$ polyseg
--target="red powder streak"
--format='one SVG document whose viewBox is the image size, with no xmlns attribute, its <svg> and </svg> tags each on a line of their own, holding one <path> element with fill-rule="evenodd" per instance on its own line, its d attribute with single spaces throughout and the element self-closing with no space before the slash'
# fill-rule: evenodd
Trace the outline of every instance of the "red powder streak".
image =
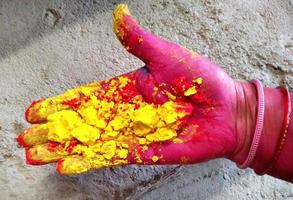
<svg viewBox="0 0 293 200">
<path fill-rule="evenodd" d="M 181 106 L 177 106 L 176 109 L 176 110 L 180 112 L 183 111 L 187 113 L 187 115 L 191 115 L 193 111 L 193 107 L 192 104 L 182 101 L 178 100 L 177 99 L 176 104 L 180 105 Z"/>
<path fill-rule="evenodd" d="M 63 101 L 62 104 L 71 106 L 73 109 L 77 110 L 81 105 L 81 100 L 77 98 L 73 98 L 75 99 L 67 100 Z"/>
<path fill-rule="evenodd" d="M 99 93 L 96 95 L 96 97 L 98 100 L 102 100 L 103 98 L 103 94 Z"/>
<path fill-rule="evenodd" d="M 192 142 L 198 142 L 201 135 L 200 133 L 196 133 L 195 135 L 194 133 L 191 139 Z"/>
<path fill-rule="evenodd" d="M 56 150 L 60 145 L 60 143 L 56 142 L 49 141 L 47 145 L 47 149 L 51 152 L 55 152 Z"/>
<path fill-rule="evenodd" d="M 59 160 L 56 164 L 56 171 L 60 174 L 62 175 L 63 174 L 61 170 L 62 169 L 62 165 L 64 161 L 65 160 Z"/>
<path fill-rule="evenodd" d="M 183 95 L 186 90 L 191 87 L 191 84 L 187 82 L 186 78 L 184 77 L 179 77 L 175 79 L 174 79 L 171 84 L 172 88 L 175 93 L 179 95 Z"/>
<path fill-rule="evenodd" d="M 136 110 L 141 106 L 139 104 L 135 104 L 134 110 Z"/>
<path fill-rule="evenodd" d="M 87 102 L 90 100 L 90 97 L 88 96 L 84 96 L 83 99 L 86 103 Z"/>
<path fill-rule="evenodd" d="M 100 83 L 102 88 L 105 90 L 109 90 L 110 86 L 109 87 L 109 82 L 103 81 Z"/>
<path fill-rule="evenodd" d="M 128 31 L 128 27 L 129 25 L 127 26 L 126 24 L 130 24 L 130 22 L 132 22 L 130 18 L 130 21 L 128 16 L 124 16 L 123 19 L 119 25 L 120 29 L 120 33 L 121 32 L 125 34 L 127 34 L 129 30 Z M 122 35 L 121 41 L 122 39 L 122 43 L 125 47 L 125 44 L 123 36 Z M 124 21 L 128 20 L 127 21 L 127 22 Z M 129 50 L 128 48 L 127 50 Z M 125 38 L 125 35 L 124 36 Z"/>
<path fill-rule="evenodd" d="M 183 126 L 187 124 L 189 117 L 187 116 L 185 117 L 184 117 L 180 119 L 179 118 L 180 122 L 177 126 L 177 129 L 180 130 Z"/>
<path fill-rule="evenodd" d="M 26 110 L 25 113 L 25 117 L 26 121 L 30 121 L 28 119 L 29 112 L 31 107 L 36 104 L 40 102 L 44 101 L 44 99 L 38 99 L 40 100 L 32 101 L 30 105 Z"/>
<path fill-rule="evenodd" d="M 79 144 L 80 142 L 78 140 L 72 139 L 74 140 L 71 140 L 69 145 L 66 149 L 67 152 L 70 153 L 72 152 L 73 148 Z"/>
<path fill-rule="evenodd" d="M 192 96 L 191 95 L 191 99 L 197 103 L 202 104 L 208 105 L 211 106 L 213 105 L 213 101 L 200 93 L 198 93 L 196 94 Z"/>
<path fill-rule="evenodd" d="M 119 94 L 121 97 L 122 102 L 126 103 L 128 102 L 136 96 L 138 95 L 138 93 L 136 89 L 135 83 L 133 81 L 129 83 L 123 88 L 119 91 Z"/>
<path fill-rule="evenodd" d="M 21 145 L 23 147 L 27 146 L 27 145 L 24 140 L 23 137 L 23 133 L 19 135 L 16 139 L 16 140 L 20 146 Z"/>
</svg>

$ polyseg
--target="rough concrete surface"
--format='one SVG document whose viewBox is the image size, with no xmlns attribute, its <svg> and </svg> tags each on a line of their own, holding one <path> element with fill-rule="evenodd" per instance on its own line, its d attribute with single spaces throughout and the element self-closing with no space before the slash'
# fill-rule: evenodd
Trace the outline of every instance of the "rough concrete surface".
<svg viewBox="0 0 293 200">
<path fill-rule="evenodd" d="M 104 169 L 78 176 L 63 177 L 54 172 L 54 166 L 31 167 L 25 164 L 23 151 L 17 145 L 14 139 L 18 133 L 29 126 L 24 119 L 23 113 L 26 106 L 33 100 L 58 94 L 78 85 L 111 77 L 141 67 L 143 64 L 124 50 L 113 34 L 111 17 L 113 8 L 120 1 L 112 0 L 79 1 L 63 0 L 44 0 L 40 1 L 28 0 L 1 0 L 0 5 L 0 163 L 0 199 L 56 199 L 173 199 L 213 199 L 217 200 L 226 199 L 248 200 L 253 199 L 293 199 L 293 185 L 267 176 L 257 176 L 250 170 L 240 170 L 231 162 L 224 160 L 218 160 L 191 166 L 130 166 Z M 292 0 L 225 0 L 221 1 L 209 0 L 145 0 L 143 1 L 127 1 L 134 16 L 150 31 L 208 56 L 225 68 L 233 78 L 248 79 L 258 78 L 271 87 L 284 84 L 293 89 L 293 69 L 292 65 L 293 43 Z"/>
</svg>

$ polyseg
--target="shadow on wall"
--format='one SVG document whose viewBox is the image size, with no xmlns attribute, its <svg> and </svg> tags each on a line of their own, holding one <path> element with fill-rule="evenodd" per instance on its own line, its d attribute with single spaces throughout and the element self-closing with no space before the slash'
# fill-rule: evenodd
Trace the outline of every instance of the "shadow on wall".
<svg viewBox="0 0 293 200">
<path fill-rule="evenodd" d="M 10 54 L 23 48 L 35 40 L 55 31 L 74 24 L 83 21 L 87 18 L 92 17 L 98 13 L 104 13 L 108 10 L 112 10 L 121 1 L 117 0 L 82 0 L 76 1 L 66 0 L 62 1 L 56 0 L 32 1 L 22 1 L 13 0 L 9 1 L 0 1 L 0 59 L 2 59 L 10 55 Z"/>
</svg>

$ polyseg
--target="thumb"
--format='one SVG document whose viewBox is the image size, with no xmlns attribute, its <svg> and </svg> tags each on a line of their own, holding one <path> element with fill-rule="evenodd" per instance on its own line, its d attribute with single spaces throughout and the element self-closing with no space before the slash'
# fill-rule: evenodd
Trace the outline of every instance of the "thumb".
<svg viewBox="0 0 293 200">
<path fill-rule="evenodd" d="M 124 47 L 131 53 L 143 61 L 151 72 L 162 70 L 161 68 L 170 66 L 169 64 L 173 61 L 177 62 L 188 57 L 195 57 L 197 54 L 181 46 L 159 38 L 151 33 L 144 30 L 133 18 L 130 14 L 127 5 L 123 4 L 119 4 L 115 9 L 113 15 L 113 19 L 114 31 L 116 35 Z M 168 65 L 166 65 L 166 60 L 167 62 Z"/>
</svg>

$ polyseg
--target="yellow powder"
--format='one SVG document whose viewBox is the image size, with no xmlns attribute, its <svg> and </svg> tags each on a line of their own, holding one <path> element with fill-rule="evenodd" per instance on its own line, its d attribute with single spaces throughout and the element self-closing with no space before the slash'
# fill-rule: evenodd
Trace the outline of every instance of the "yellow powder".
<svg viewBox="0 0 293 200">
<path fill-rule="evenodd" d="M 63 126 L 62 122 L 58 122 L 50 123 L 51 122 L 47 123 L 48 131 L 48 140 L 54 141 L 56 142 L 63 143 L 69 140 L 73 139 L 71 135 L 70 134 L 70 130 L 69 132 L 67 128 L 64 128 L 64 124 Z"/>
<path fill-rule="evenodd" d="M 81 173 L 87 171 L 91 169 L 91 165 L 89 161 L 76 156 L 77 157 L 69 157 L 64 159 L 62 163 L 62 173 L 67 174 L 76 174 Z"/>
<path fill-rule="evenodd" d="M 128 103 L 119 103 L 119 96 L 117 92 L 131 82 L 127 77 L 119 77 L 108 82 L 111 88 L 102 94 L 109 97 L 116 96 L 118 103 L 97 99 L 93 90 L 94 86 L 96 91 L 103 91 L 96 85 L 84 87 L 66 93 L 66 99 L 71 100 L 70 96 L 75 97 L 77 93 L 82 91 L 83 94 L 92 94 L 81 106 L 74 111 L 70 109 L 57 112 L 49 115 L 47 127 L 48 131 L 48 140 L 58 142 L 65 143 L 65 149 L 70 146 L 70 140 L 75 139 L 82 143 L 72 147 L 72 153 L 80 155 L 87 160 L 87 164 L 84 165 L 77 162 L 79 158 L 75 158 L 69 161 L 65 159 L 64 163 L 66 164 L 64 173 L 78 173 L 89 170 L 91 168 L 99 168 L 105 166 L 112 166 L 127 163 L 128 149 L 134 145 L 139 145 L 143 151 L 147 151 L 149 143 L 158 142 L 162 142 L 170 140 L 176 143 L 182 142 L 179 138 L 176 138 L 179 125 L 182 122 L 179 120 L 187 115 L 184 109 L 177 109 L 183 106 L 178 104 L 171 99 L 162 105 L 154 105 L 142 101 L 143 97 L 139 95 L 135 97 Z M 143 162 L 138 153 L 134 155 L 136 162 L 141 163 Z M 155 156 L 151 159 L 156 163 L 159 158 Z M 136 109 L 134 103 L 140 106 Z M 72 166 L 69 166 L 69 162 L 73 162 Z"/>
<path fill-rule="evenodd" d="M 134 134 L 140 136 L 144 136 L 149 133 L 151 132 L 151 127 L 148 126 L 137 122 L 137 123 L 134 124 L 133 128 Z"/>
<path fill-rule="evenodd" d="M 47 118 L 49 122 L 61 122 L 64 127 L 64 128 L 71 129 L 75 127 L 79 124 L 80 124 L 81 120 L 81 119 L 77 112 L 70 110 L 61 110 L 63 111 L 56 112 L 48 116 L 48 118 Z"/>
<path fill-rule="evenodd" d="M 116 116 L 113 120 L 109 122 L 108 126 L 112 128 L 113 130 L 118 131 L 128 126 L 129 122 L 128 124 L 128 119 L 124 119 L 124 118 L 120 116 Z"/>
<path fill-rule="evenodd" d="M 119 88 L 123 88 L 129 83 L 129 79 L 123 76 L 119 76 L 121 77 L 118 77 L 119 83 Z"/>
<path fill-rule="evenodd" d="M 125 33 L 123 31 L 120 27 L 120 25 L 122 22 L 124 15 L 129 15 L 129 11 L 127 5 L 123 4 L 119 4 L 118 7 L 117 5 L 114 11 L 113 20 L 114 33 L 115 32 L 118 38 L 119 37 L 121 39 L 123 38 Z"/>
<path fill-rule="evenodd" d="M 112 137 L 116 137 L 119 133 L 118 131 L 106 131 L 104 135 L 102 135 L 106 138 Z"/>
<path fill-rule="evenodd" d="M 182 139 L 178 138 L 174 138 L 173 141 L 175 143 L 182 143 L 184 141 Z"/>
<path fill-rule="evenodd" d="M 133 116 L 131 116 L 131 118 L 134 124 L 142 124 L 152 128 L 152 127 L 156 127 L 155 126 L 159 120 L 159 117 L 157 111 L 152 105 L 147 104 L 143 106 L 142 106 L 134 112 Z"/>
<path fill-rule="evenodd" d="M 173 94 L 168 91 L 164 91 L 164 94 L 166 94 L 170 100 L 175 101 L 176 100 L 176 96 L 173 95 Z"/>
<path fill-rule="evenodd" d="M 87 124 L 95 126 L 99 128 L 105 128 L 107 124 L 105 120 L 103 118 L 99 118 L 98 113 L 98 111 L 92 106 L 88 107 L 87 107 L 79 109 L 78 111 L 81 115 Z"/>
<path fill-rule="evenodd" d="M 82 154 L 82 155 L 86 157 L 84 158 L 94 158 L 96 155 L 93 149 L 89 148 L 85 146 L 80 145 L 76 145 L 72 152 L 73 153 Z"/>
<path fill-rule="evenodd" d="M 157 156 L 153 156 L 152 159 L 153 162 L 157 162 L 159 159 L 159 157 Z"/>
<path fill-rule="evenodd" d="M 108 141 L 104 142 L 101 148 L 101 153 L 102 151 L 103 155 L 106 159 L 110 159 L 115 155 L 116 147 L 116 142 L 112 140 L 110 141 Z"/>
<path fill-rule="evenodd" d="M 195 87 L 196 86 L 193 86 L 191 87 L 184 92 L 185 97 L 186 96 L 190 96 L 193 95 L 197 93 L 197 91 Z"/>
<path fill-rule="evenodd" d="M 159 110 L 160 117 L 166 124 L 170 124 L 176 122 L 179 117 L 178 113 L 177 112 L 173 102 L 169 101 L 170 102 L 167 102 L 160 107 Z"/>
<path fill-rule="evenodd" d="M 55 113 L 48 116 L 48 139 L 52 141 L 63 143 L 71 139 L 72 139 L 72 135 L 70 133 L 71 130 L 78 126 L 82 123 L 80 116 L 76 112 L 68 110 L 64 110 Z"/>
<path fill-rule="evenodd" d="M 199 77 L 201 78 L 198 78 L 194 80 L 193 81 L 193 82 L 198 84 L 201 85 L 203 81 L 203 78 Z"/>
<path fill-rule="evenodd" d="M 165 141 L 170 139 L 176 136 L 177 134 L 175 130 L 168 128 L 158 128 L 156 132 L 152 134 L 147 135 L 146 138 L 146 139 L 150 141 L 155 142 Z"/>
<path fill-rule="evenodd" d="M 128 150 L 124 149 L 120 149 L 122 150 L 118 150 L 118 156 L 123 159 L 127 158 L 128 154 Z"/>
<path fill-rule="evenodd" d="M 98 129 L 94 127 L 84 123 L 75 128 L 69 133 L 78 140 L 84 143 L 94 142 L 101 137 L 100 136 L 101 131 Z"/>
<path fill-rule="evenodd" d="M 143 145 L 147 143 L 145 142 L 147 142 L 145 138 L 139 138 L 139 144 Z"/>
</svg>

